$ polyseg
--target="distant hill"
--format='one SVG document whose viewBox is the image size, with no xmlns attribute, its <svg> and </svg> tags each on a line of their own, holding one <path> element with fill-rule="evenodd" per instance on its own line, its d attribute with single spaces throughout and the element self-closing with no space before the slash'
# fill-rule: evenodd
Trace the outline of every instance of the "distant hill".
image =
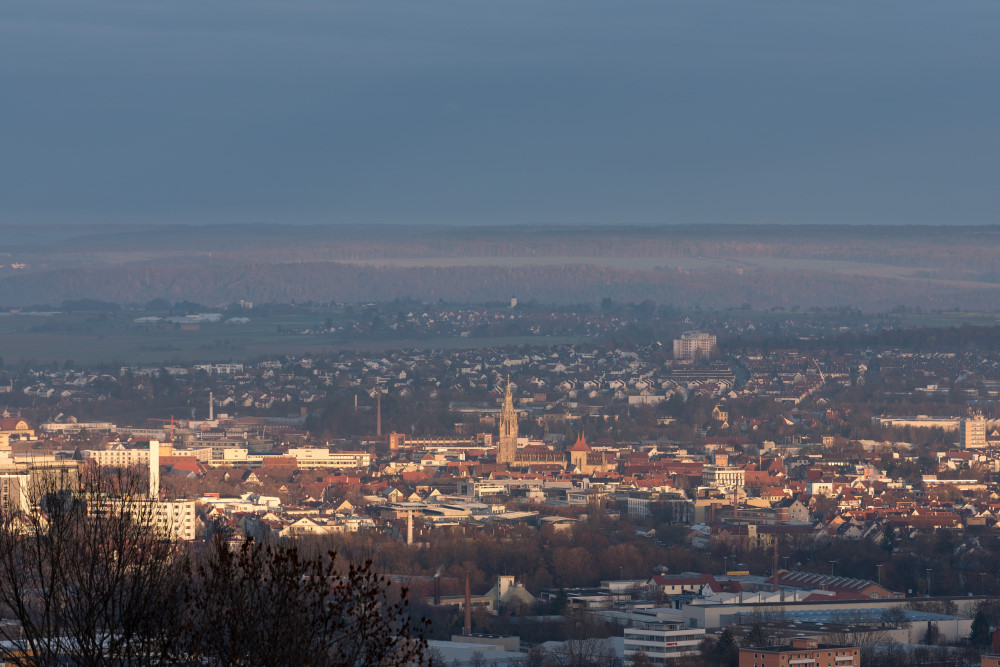
<svg viewBox="0 0 1000 667">
<path fill-rule="evenodd" d="M 0 303 L 8 306 L 82 300 L 137 303 L 157 298 L 215 303 L 246 299 L 260 302 L 385 300 L 405 296 L 424 300 L 479 301 L 518 297 L 556 303 L 593 302 L 608 297 L 618 301 L 652 300 L 681 306 L 726 307 L 799 307 L 844 305 L 869 310 L 886 310 L 898 305 L 996 310 L 1000 299 L 1000 227 L 766 227 L 728 226 L 684 227 L 506 227 L 502 228 L 239 226 L 209 227 L 175 226 L 98 228 L 72 227 L 45 229 L 20 238 L 7 227 L 0 236 L 7 240 L 0 258 Z"/>
</svg>

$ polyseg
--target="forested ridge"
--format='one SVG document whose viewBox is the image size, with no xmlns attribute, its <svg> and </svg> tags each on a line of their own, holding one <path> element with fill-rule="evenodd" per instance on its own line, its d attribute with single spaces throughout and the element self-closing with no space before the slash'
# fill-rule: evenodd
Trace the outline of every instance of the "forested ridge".
<svg viewBox="0 0 1000 667">
<path fill-rule="evenodd" d="M 294 227 L 240 226 L 70 230 L 57 238 L 26 237 L 26 243 L 7 245 L 7 266 L 0 262 L 0 304 L 11 306 L 86 298 L 133 304 L 157 298 L 219 304 L 245 298 L 256 302 L 389 300 L 406 296 L 425 301 L 485 301 L 517 297 L 555 303 L 595 302 L 605 298 L 711 308 L 845 306 L 880 312 L 902 305 L 936 309 L 994 310 L 1000 291 L 1000 268 L 996 260 L 1000 227 L 884 227 L 868 228 L 756 227 L 555 227 L 457 228 L 431 227 Z"/>
</svg>

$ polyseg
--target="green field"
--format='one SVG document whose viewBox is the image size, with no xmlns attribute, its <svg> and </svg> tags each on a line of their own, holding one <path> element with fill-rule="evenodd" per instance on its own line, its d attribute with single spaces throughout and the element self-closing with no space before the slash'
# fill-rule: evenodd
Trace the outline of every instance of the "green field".
<svg viewBox="0 0 1000 667">
<path fill-rule="evenodd" d="M 316 327 L 330 314 L 306 312 L 300 314 L 253 317 L 247 324 L 202 323 L 197 330 L 186 330 L 166 324 L 137 325 L 132 320 L 149 313 L 131 311 L 118 313 L 63 313 L 52 315 L 9 315 L 0 317 L 0 355 L 7 365 L 22 363 L 63 363 L 70 359 L 76 364 L 160 364 L 247 360 L 284 354 L 323 353 L 346 350 L 369 351 L 408 348 L 456 349 L 527 344 L 542 345 L 584 341 L 583 337 L 522 336 L 495 338 L 432 337 L 415 339 L 356 337 L 352 339 L 340 334 L 328 335 L 281 335 L 279 329 L 286 331 Z"/>
<path fill-rule="evenodd" d="M 167 313 L 134 310 L 107 312 L 71 312 L 48 315 L 26 314 L 3 314 L 0 318 L 0 356 L 7 365 L 75 362 L 85 366 L 104 362 L 117 365 L 186 363 L 248 360 L 285 354 L 320 354 L 346 350 L 373 351 L 409 348 L 432 349 L 456 349 L 521 345 L 544 345 L 582 342 L 591 339 L 571 336 L 443 337 L 399 338 L 387 332 L 377 336 L 348 333 L 299 335 L 287 332 L 303 329 L 318 329 L 324 321 L 350 326 L 358 315 L 341 309 L 300 307 L 280 312 L 246 312 L 251 321 L 245 324 L 201 323 L 196 330 L 187 330 L 173 324 L 135 324 L 136 318 Z M 920 326 L 947 327 L 968 324 L 996 326 L 999 314 L 962 312 L 920 313 L 912 312 L 886 314 L 878 320 L 895 328 Z M 823 320 L 829 325 L 831 315 L 806 312 L 770 311 L 712 313 L 706 310 L 700 317 L 718 316 L 744 318 L 764 322 Z M 872 320 L 870 315 L 850 315 L 851 320 Z"/>
</svg>

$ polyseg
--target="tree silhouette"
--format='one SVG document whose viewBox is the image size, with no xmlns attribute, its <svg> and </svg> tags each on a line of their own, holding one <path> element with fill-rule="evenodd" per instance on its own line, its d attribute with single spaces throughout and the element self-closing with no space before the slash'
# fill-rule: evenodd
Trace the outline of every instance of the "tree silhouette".
<svg viewBox="0 0 1000 667">
<path fill-rule="evenodd" d="M 424 663 L 426 623 L 410 618 L 406 590 L 396 588 L 370 564 L 341 563 L 334 552 L 305 558 L 294 543 L 257 544 L 252 539 L 233 549 L 225 532 L 217 531 L 209 545 L 198 548 L 172 542 L 171 526 L 162 522 L 157 501 L 147 498 L 148 475 L 137 469 L 96 468 L 86 471 L 79 486 L 73 476 L 41 475 L 26 494 L 10 494 L 0 512 L 0 613 L 15 622 L 0 623 L 0 657 L 6 664 L 40 666 L 63 664 L 84 665 L 330 665 L 391 667 Z"/>
<path fill-rule="evenodd" d="M 977 648 L 982 648 L 990 645 L 991 640 L 990 625 L 984 610 L 981 608 L 976 611 L 972 621 L 970 637 L 970 643 Z"/>
<path fill-rule="evenodd" d="M 405 588 L 396 599 L 390 580 L 376 573 L 370 562 L 341 566 L 334 551 L 323 557 L 304 558 L 295 544 L 259 544 L 249 539 L 234 549 L 222 532 L 216 535 L 206 556 L 194 569 L 186 603 L 187 619 L 180 634 L 180 644 L 189 656 L 199 656 L 203 663 L 218 665 L 330 665 L 384 667 L 421 664 L 426 648 L 426 623 L 411 621 Z"/>
</svg>

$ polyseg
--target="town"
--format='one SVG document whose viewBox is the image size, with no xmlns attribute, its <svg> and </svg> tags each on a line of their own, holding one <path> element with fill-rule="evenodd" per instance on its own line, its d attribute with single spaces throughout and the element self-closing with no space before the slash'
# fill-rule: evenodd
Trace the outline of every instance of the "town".
<svg viewBox="0 0 1000 667">
<path fill-rule="evenodd" d="M 993 406 L 1000 391 L 1000 354 L 988 343 L 995 331 L 935 330 L 885 341 L 859 331 L 768 341 L 748 319 L 735 335 L 730 318 L 716 331 L 685 331 L 673 340 L 293 355 L 249 361 L 117 367 L 7 367 L 1 385 L 0 462 L 4 501 L 16 512 L 35 511 L 29 492 L 35 479 L 60 469 L 72 480 L 92 469 L 147 469 L 156 519 L 174 541 L 200 542 L 224 530 L 232 541 L 297 541 L 328 545 L 350 558 L 368 556 L 389 579 L 408 588 L 416 613 L 431 620 L 428 652 L 446 664 L 756 664 L 836 647 L 837 664 L 898 664 L 905 654 L 949 664 L 977 664 L 1000 646 L 990 632 L 1000 626 L 1000 484 L 1000 422 Z M 946 349 L 948 338 L 962 335 L 960 349 Z"/>
</svg>

